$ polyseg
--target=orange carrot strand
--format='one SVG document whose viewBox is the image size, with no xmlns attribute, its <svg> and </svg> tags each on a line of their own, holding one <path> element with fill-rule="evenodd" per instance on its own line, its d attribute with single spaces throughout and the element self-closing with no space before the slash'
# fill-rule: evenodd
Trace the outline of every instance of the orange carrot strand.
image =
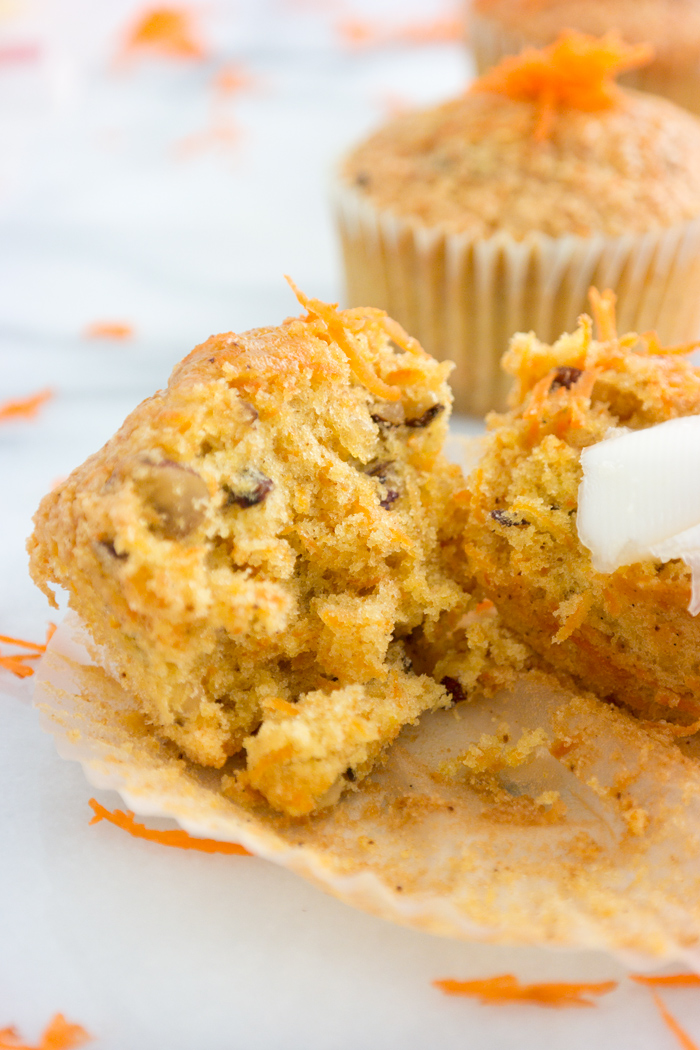
<svg viewBox="0 0 700 1050">
<path fill-rule="evenodd" d="M 28 641 L 8 636 L 0 635 L 0 643 L 10 644 L 34 650 L 41 655 L 45 650 L 46 646 L 41 644 Z"/>
<path fill-rule="evenodd" d="M 133 327 L 129 324 L 124 322 L 112 322 L 108 321 L 102 322 L 98 321 L 90 324 L 86 327 L 83 333 L 83 337 L 89 339 L 126 340 L 133 337 L 134 333 Z"/>
<path fill-rule="evenodd" d="M 34 669 L 21 662 L 20 658 L 16 657 L 4 657 L 0 656 L 0 667 L 4 668 L 20 678 L 31 677 L 34 673 Z"/>
<path fill-rule="evenodd" d="M 606 994 L 617 987 L 617 981 L 597 982 L 547 982 L 522 985 L 513 974 L 503 974 L 491 978 L 468 981 L 459 981 L 452 979 L 435 980 L 432 984 L 448 995 L 477 997 L 485 1004 L 527 1002 L 542 1006 L 555 1008 L 564 1007 L 590 1007 L 596 1004 L 583 996 Z"/>
<path fill-rule="evenodd" d="M 601 342 L 613 341 L 617 336 L 615 313 L 616 295 L 611 289 L 605 289 L 601 295 L 597 288 L 591 287 L 588 294 L 598 332 L 598 337 Z"/>
<path fill-rule="evenodd" d="M 698 1046 L 682 1028 L 667 1008 L 657 993 L 652 992 L 652 997 L 661 1016 L 667 1026 L 677 1039 L 680 1046 L 685 1050 L 699 1050 Z"/>
<path fill-rule="evenodd" d="M 629 974 L 630 978 L 637 983 L 650 987 L 685 987 L 689 986 L 693 987 L 700 986 L 700 976 L 695 974 L 681 973 L 676 974 L 662 975 Z"/>
<path fill-rule="evenodd" d="M 184 7 L 168 7 L 164 6 L 144 10 L 133 25 L 128 35 L 124 48 L 124 54 L 148 51 L 167 58 L 191 60 L 205 58 L 206 50 L 198 36 L 194 10 Z"/>
<path fill-rule="evenodd" d="M 0 422 L 16 419 L 34 419 L 40 407 L 53 396 L 53 391 L 47 388 L 35 394 L 23 399 L 13 399 L 0 404 Z"/>
<path fill-rule="evenodd" d="M 653 50 L 647 45 L 628 46 L 613 32 L 599 38 L 567 30 L 552 44 L 541 49 L 528 48 L 513 56 L 508 56 L 474 82 L 470 90 L 500 93 L 519 102 L 530 102 L 535 106 L 536 118 L 534 129 L 535 139 L 541 141 L 551 134 L 555 111 L 567 108 L 590 112 L 607 109 L 617 104 L 621 94 L 613 80 L 617 73 L 643 65 L 653 57 Z"/>
<path fill-rule="evenodd" d="M 182 849 L 199 851 L 212 854 L 217 853 L 243 855 L 251 855 L 245 848 L 238 844 L 216 840 L 191 837 L 188 833 L 180 829 L 176 830 L 161 831 L 149 828 L 135 821 L 133 812 L 109 811 L 94 799 L 90 799 L 89 803 L 95 815 L 90 821 L 91 825 L 104 819 L 135 837 Z"/>
<path fill-rule="evenodd" d="M 94 1038 L 81 1026 L 68 1022 L 60 1012 L 54 1016 L 45 1030 L 38 1045 L 32 1047 L 22 1041 L 16 1028 L 8 1027 L 0 1030 L 0 1050 L 73 1050 Z"/>
</svg>

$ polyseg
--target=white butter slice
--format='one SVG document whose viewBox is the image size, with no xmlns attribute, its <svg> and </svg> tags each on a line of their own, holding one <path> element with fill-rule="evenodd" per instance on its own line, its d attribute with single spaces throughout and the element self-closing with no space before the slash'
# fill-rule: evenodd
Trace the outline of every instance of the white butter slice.
<svg viewBox="0 0 700 1050">
<path fill-rule="evenodd" d="M 613 430 L 599 443 L 583 450 L 581 457 L 583 476 L 578 495 L 577 527 L 580 541 L 591 552 L 594 569 L 601 572 L 612 572 L 618 567 L 652 557 L 665 561 L 680 557 L 691 568 L 693 579 L 693 596 L 690 609 L 694 614 L 700 611 L 700 415 L 671 420 L 643 430 Z"/>
</svg>

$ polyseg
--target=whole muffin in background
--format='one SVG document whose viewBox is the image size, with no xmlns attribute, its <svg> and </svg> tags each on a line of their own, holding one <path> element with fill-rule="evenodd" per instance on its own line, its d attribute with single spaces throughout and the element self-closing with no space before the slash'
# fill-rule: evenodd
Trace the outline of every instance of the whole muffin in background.
<svg viewBox="0 0 700 1050">
<path fill-rule="evenodd" d="M 449 357 L 458 365 L 452 378 L 457 410 L 478 414 L 504 405 L 509 382 L 497 365 L 513 332 L 533 330 L 545 342 L 574 327 L 591 284 L 616 291 L 621 326 L 639 331 L 654 328 L 666 344 L 694 338 L 698 328 L 700 301 L 700 120 L 665 100 L 617 87 L 613 74 L 648 59 L 648 48 L 629 48 L 615 39 L 566 34 L 554 46 L 507 59 L 454 100 L 397 118 L 357 147 L 343 162 L 336 200 L 350 305 L 365 302 L 387 309 L 437 357 Z"/>
<path fill-rule="evenodd" d="M 483 73 L 507 55 L 517 54 L 526 47 L 543 47 L 553 42 L 563 30 L 574 30 L 593 35 L 602 35 L 614 29 L 629 44 L 648 42 L 654 47 L 654 58 L 644 68 L 623 74 L 623 82 L 628 86 L 664 96 L 696 113 L 700 113 L 700 6 L 694 0 L 541 0 L 474 0 L 469 15 L 469 35 L 478 73 Z"/>
</svg>

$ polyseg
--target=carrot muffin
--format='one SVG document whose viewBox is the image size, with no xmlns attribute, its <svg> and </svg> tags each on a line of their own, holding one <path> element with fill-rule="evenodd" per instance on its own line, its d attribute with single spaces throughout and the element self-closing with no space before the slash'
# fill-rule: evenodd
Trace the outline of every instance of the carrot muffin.
<svg viewBox="0 0 700 1050">
<path fill-rule="evenodd" d="M 515 54 L 527 47 L 544 47 L 553 42 L 562 30 L 574 30 L 599 36 L 614 29 L 629 43 L 650 43 L 654 49 L 654 59 L 642 69 L 625 73 L 622 78 L 626 85 L 664 96 L 696 113 L 700 112 L 700 9 L 694 0 L 560 0 L 475 0 L 470 10 L 470 39 L 478 72 L 482 73 L 509 54 Z"/>
<path fill-rule="evenodd" d="M 106 655 L 112 673 L 138 696 L 155 731 L 197 764 L 219 768 L 241 751 L 248 764 L 239 781 L 263 794 L 274 807 L 296 816 L 333 802 L 344 788 L 362 778 L 401 728 L 424 712 L 460 700 L 479 676 L 493 640 L 504 664 L 510 651 L 520 661 L 524 650 L 488 616 L 468 618 L 473 601 L 447 570 L 463 523 L 461 471 L 440 453 L 450 412 L 449 365 L 437 363 L 380 310 L 344 310 L 299 296 L 308 313 L 277 327 L 211 337 L 176 367 L 167 388 L 138 406 L 113 438 L 42 502 L 29 545 L 33 578 L 53 601 L 50 583 L 60 585 Z M 441 623 L 449 630 L 456 662 L 441 673 L 444 683 L 412 669 L 411 650 L 421 629 L 431 637 Z"/>
<path fill-rule="evenodd" d="M 547 49 L 509 59 L 477 81 L 462 96 L 437 107 L 399 117 L 356 148 L 343 163 L 337 206 L 350 304 L 365 302 L 387 309 L 434 354 L 451 358 L 458 364 L 452 380 L 458 409 L 479 414 L 505 403 L 508 381 L 497 365 L 513 332 L 532 330 L 546 342 L 574 327 L 591 283 L 617 291 L 621 324 L 630 329 L 655 328 L 666 343 L 693 338 L 698 327 L 700 306 L 700 121 L 665 100 L 615 86 L 612 74 L 645 60 L 647 48 L 628 48 L 611 37 L 601 40 L 569 34 Z"/>
<path fill-rule="evenodd" d="M 700 371 L 681 356 L 661 350 L 653 335 L 616 337 L 609 296 L 599 304 L 600 334 L 594 340 L 590 318 L 583 316 L 575 333 L 563 336 L 552 346 L 541 343 L 532 334 L 515 336 L 502 364 L 516 382 L 509 413 L 491 416 L 485 454 L 469 479 L 470 513 L 465 533 L 467 561 L 484 594 L 494 601 L 503 620 L 549 664 L 605 698 L 626 705 L 645 716 L 684 723 L 700 716 L 700 619 L 689 612 L 692 573 L 678 552 L 669 549 L 663 558 L 631 547 L 601 572 L 600 557 L 584 546 L 579 518 L 583 465 L 589 452 L 614 448 L 611 434 L 627 441 L 645 431 L 640 471 L 674 472 L 674 460 L 649 454 L 649 438 L 670 427 L 669 421 L 689 423 L 700 413 Z M 614 486 L 614 455 L 596 456 Z M 628 527 L 630 541 L 640 532 L 634 519 Z M 697 508 L 691 508 L 691 520 L 698 521 Z M 664 499 L 660 487 L 651 498 Z"/>
</svg>

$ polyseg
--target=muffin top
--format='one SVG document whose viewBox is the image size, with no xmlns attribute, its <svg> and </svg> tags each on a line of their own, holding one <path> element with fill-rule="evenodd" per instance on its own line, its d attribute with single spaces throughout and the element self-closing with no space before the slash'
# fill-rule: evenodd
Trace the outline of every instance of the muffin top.
<svg viewBox="0 0 700 1050">
<path fill-rule="evenodd" d="M 629 43 L 654 42 L 656 64 L 680 64 L 696 60 L 700 51 L 700 7 L 695 0 L 474 0 L 473 9 L 475 15 L 493 20 L 509 31 L 522 34 L 528 41 L 543 46 L 553 41 L 562 29 L 566 28 L 600 36 L 613 28 Z"/>
<path fill-rule="evenodd" d="M 667 228 L 700 215 L 700 120 L 664 99 L 618 87 L 613 74 L 641 63 L 651 55 L 647 47 L 628 47 L 612 36 L 599 39 L 568 32 L 542 51 L 530 49 L 502 62 L 472 84 L 465 94 L 440 106 L 398 117 L 356 148 L 346 160 L 342 174 L 372 204 L 427 227 L 484 238 L 502 231 L 519 240 L 535 231 L 556 237 L 566 234 L 615 236 Z"/>
</svg>

